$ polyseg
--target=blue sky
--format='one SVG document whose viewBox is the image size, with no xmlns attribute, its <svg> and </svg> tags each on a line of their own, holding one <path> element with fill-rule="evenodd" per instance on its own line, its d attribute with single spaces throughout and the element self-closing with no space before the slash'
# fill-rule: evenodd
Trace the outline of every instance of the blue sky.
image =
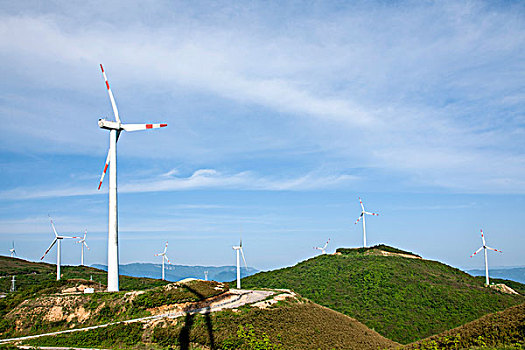
<svg viewBox="0 0 525 350">
<path fill-rule="evenodd" d="M 368 210 L 382 214 L 367 221 L 368 244 L 385 243 L 463 268 L 483 267 L 482 257 L 468 258 L 480 245 L 479 228 L 485 229 L 488 244 L 505 252 L 489 255 L 492 266 L 525 265 L 525 136 L 525 4 L 521 2 L 446 1 L 266 2 L 151 1 L 146 3 L 106 2 L 0 2 L 0 18 L 0 120 L 0 245 L 5 255 L 14 239 L 20 257 L 38 260 L 53 237 L 47 215 L 52 216 L 62 234 L 88 232 L 86 263 L 106 263 L 107 185 L 96 191 L 108 147 L 108 133 L 97 126 L 98 117 L 114 118 L 98 64 L 103 62 L 124 123 L 168 122 L 168 129 L 123 134 L 118 142 L 120 251 L 121 263 L 155 261 L 153 254 L 161 251 L 165 240 L 170 242 L 168 257 L 177 264 L 223 265 L 235 264 L 233 246 L 242 230 L 247 264 L 263 270 L 292 264 L 317 254 L 312 248 L 332 238 L 328 250 L 362 245 L 361 227 L 353 224 L 360 211 L 358 196 L 362 197 Z M 78 263 L 80 246 L 65 242 L 63 260 L 67 264 Z M 52 253 L 45 261 L 55 261 Z"/>
</svg>

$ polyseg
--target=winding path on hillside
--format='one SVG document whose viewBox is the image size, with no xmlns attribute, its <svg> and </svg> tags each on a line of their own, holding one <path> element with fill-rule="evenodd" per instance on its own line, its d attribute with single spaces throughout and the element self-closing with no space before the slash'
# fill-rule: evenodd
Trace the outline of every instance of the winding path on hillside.
<svg viewBox="0 0 525 350">
<path fill-rule="evenodd" d="M 176 318 L 184 316 L 188 314 L 204 314 L 219 311 L 225 309 L 231 309 L 261 301 L 265 299 L 269 296 L 275 294 L 275 292 L 271 291 L 248 290 L 236 289 L 229 290 L 230 298 L 215 303 L 211 302 L 209 306 L 183 311 L 172 312 L 172 311 L 157 315 L 149 316 L 104 324 L 81 328 L 71 329 L 41 334 L 14 338 L 0 339 L 0 344 L 37 338 L 47 336 L 57 335 L 95 329 L 123 323 L 125 324 L 130 323 L 142 322 L 165 318 Z"/>
</svg>

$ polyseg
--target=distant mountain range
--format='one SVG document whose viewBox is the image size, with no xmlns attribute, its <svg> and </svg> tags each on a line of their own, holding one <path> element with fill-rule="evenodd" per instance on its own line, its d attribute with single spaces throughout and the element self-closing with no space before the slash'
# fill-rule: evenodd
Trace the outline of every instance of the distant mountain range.
<svg viewBox="0 0 525 350">
<path fill-rule="evenodd" d="M 197 266 L 175 265 L 166 265 L 165 276 L 166 280 L 171 281 L 178 281 L 187 278 L 193 278 L 204 279 L 204 271 L 208 271 L 208 279 L 220 282 L 228 282 L 236 279 L 236 266 Z M 147 277 L 160 279 L 162 274 L 162 265 L 150 263 L 132 263 L 128 264 L 119 265 L 119 274 L 135 277 Z M 246 268 L 242 266 L 241 271 L 241 277 L 243 278 L 257 273 L 260 270 L 250 267 Z M 107 271 L 107 265 L 93 264 L 92 267 Z"/>
<path fill-rule="evenodd" d="M 511 280 L 525 284 L 525 267 L 505 268 L 489 268 L 489 277 L 496 278 Z M 466 272 L 473 276 L 485 276 L 485 269 L 473 269 L 471 270 L 466 270 Z"/>
</svg>

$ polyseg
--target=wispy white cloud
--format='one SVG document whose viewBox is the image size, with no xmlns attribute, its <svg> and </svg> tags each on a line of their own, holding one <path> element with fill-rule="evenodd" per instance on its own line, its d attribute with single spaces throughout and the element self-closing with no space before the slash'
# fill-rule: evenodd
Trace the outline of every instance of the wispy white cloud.
<svg viewBox="0 0 525 350">
<path fill-rule="evenodd" d="M 358 180 L 357 176 L 345 174 L 333 175 L 324 175 L 317 172 L 312 172 L 302 176 L 287 178 L 276 178 L 262 177 L 253 172 L 247 171 L 235 173 L 223 173 L 213 169 L 198 169 L 188 177 L 174 176 L 178 172 L 173 170 L 150 179 L 125 183 L 119 186 L 118 193 L 133 193 L 179 191 L 199 189 L 218 189 L 268 191 L 298 191 L 334 188 L 343 184 L 351 184 Z M 6 200 L 21 200 L 58 197 L 87 196 L 105 194 L 105 191 L 98 191 L 91 187 L 76 187 L 71 185 L 66 187 L 52 189 L 32 188 L 17 188 L 0 192 L 0 197 Z"/>
</svg>

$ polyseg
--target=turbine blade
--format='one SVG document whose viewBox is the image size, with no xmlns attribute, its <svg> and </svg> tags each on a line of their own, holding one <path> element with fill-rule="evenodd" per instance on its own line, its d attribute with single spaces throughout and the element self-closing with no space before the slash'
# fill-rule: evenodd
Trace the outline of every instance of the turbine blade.
<svg viewBox="0 0 525 350">
<path fill-rule="evenodd" d="M 168 241 L 167 241 L 165 246 L 164 253 L 165 254 L 167 250 L 168 245 Z"/>
<path fill-rule="evenodd" d="M 55 227 L 52 219 L 50 218 L 51 225 L 53 229 L 55 236 L 58 237 L 58 234 Z"/>
<path fill-rule="evenodd" d="M 482 250 L 483 248 L 484 247 L 480 247 L 477 251 L 473 253 L 470 257 L 472 257 Z"/>
<path fill-rule="evenodd" d="M 365 214 L 376 216 L 380 215 L 377 213 L 368 212 L 365 211 Z"/>
<path fill-rule="evenodd" d="M 327 240 L 329 241 L 327 241 L 322 249 L 326 249 L 326 248 L 330 241 L 330 239 Z"/>
<path fill-rule="evenodd" d="M 365 211 L 364 206 L 360 197 L 359 198 L 360 204 L 362 208 L 362 211 Z"/>
<path fill-rule="evenodd" d="M 358 218 L 354 224 L 357 224 L 360 220 L 362 218 L 363 214 L 361 214 Z"/>
<path fill-rule="evenodd" d="M 100 66 L 100 67 L 106 84 L 108 92 L 112 107 L 114 113 L 115 119 L 120 125 L 121 122 L 119 116 L 117 107 L 115 102 L 114 97 L 111 90 L 103 67 L 101 63 Z"/>
<path fill-rule="evenodd" d="M 45 252 L 44 254 L 41 258 L 42 261 L 43 259 L 46 255 L 51 249 L 57 241 L 58 239 L 59 238 L 55 238 L 51 244 Z"/>
<path fill-rule="evenodd" d="M 83 243 L 86 247 L 89 251 L 90 249 L 86 242 L 84 241 Z"/>
<path fill-rule="evenodd" d="M 243 260 L 245 265 L 246 269 L 248 268 L 247 265 L 244 254 L 242 248 L 240 250 L 242 257 Z"/>
<path fill-rule="evenodd" d="M 164 255 L 164 258 L 167 260 L 168 264 L 172 264 L 171 263 L 168 257 L 166 256 L 168 255 Z"/>
<path fill-rule="evenodd" d="M 151 129 L 158 128 L 167 127 L 167 123 L 161 123 L 157 124 L 122 124 L 122 128 L 126 131 L 128 132 L 135 131 Z"/>
<path fill-rule="evenodd" d="M 481 232 L 481 236 L 483 244 L 484 247 L 486 244 L 484 236 L 482 229 L 479 231 Z"/>
<path fill-rule="evenodd" d="M 100 189 L 104 179 L 110 160 L 110 150 L 109 148 L 105 164 L 100 180 L 98 188 L 99 191 Z"/>
<path fill-rule="evenodd" d="M 502 251 L 496 249 L 486 246 L 486 248 L 491 250 L 494 251 L 498 252 L 503 253 Z"/>
<path fill-rule="evenodd" d="M 63 239 L 79 239 L 82 237 L 74 236 L 59 236 L 56 238 Z"/>
</svg>

